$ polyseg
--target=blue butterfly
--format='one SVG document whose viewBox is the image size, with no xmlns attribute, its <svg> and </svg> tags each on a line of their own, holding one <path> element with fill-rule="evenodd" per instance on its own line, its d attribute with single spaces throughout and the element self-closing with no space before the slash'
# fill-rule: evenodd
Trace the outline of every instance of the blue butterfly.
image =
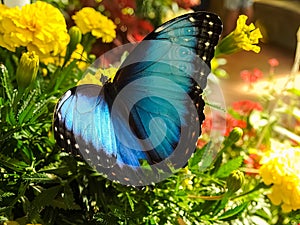
<svg viewBox="0 0 300 225">
<path fill-rule="evenodd" d="M 207 77 L 210 71 L 209 66 L 222 30 L 222 24 L 218 16 L 205 12 L 196 12 L 183 15 L 163 24 L 147 36 L 142 42 L 138 44 L 121 65 L 113 80 L 107 80 L 103 86 L 91 85 L 81 85 L 68 90 L 61 98 L 57 104 L 54 114 L 54 136 L 59 146 L 75 155 L 81 155 L 89 164 L 112 180 L 125 184 L 138 186 L 145 185 L 160 181 L 171 175 L 173 171 L 184 166 L 194 151 L 197 139 L 201 132 L 201 125 L 204 118 L 203 110 L 205 105 L 201 95 L 206 85 Z"/>
</svg>

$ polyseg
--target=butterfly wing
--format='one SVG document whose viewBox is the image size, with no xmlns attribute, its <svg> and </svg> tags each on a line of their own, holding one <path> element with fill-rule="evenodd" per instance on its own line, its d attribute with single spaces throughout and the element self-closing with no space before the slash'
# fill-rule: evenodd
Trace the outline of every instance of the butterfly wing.
<svg viewBox="0 0 300 225">
<path fill-rule="evenodd" d="M 124 158 L 128 159 L 127 163 L 130 165 L 139 165 L 138 158 L 145 158 L 142 151 L 134 155 L 127 149 L 119 145 L 110 116 L 109 99 L 105 98 L 101 86 L 90 84 L 92 85 L 82 85 L 72 88 L 63 95 L 56 107 L 54 115 L 54 133 L 57 144 L 67 151 L 75 155 L 79 155 L 90 162 L 97 162 L 94 166 L 101 166 L 107 168 L 114 166 L 118 158 L 120 164 L 120 159 Z M 119 128 L 122 130 L 122 124 Z"/>
<path fill-rule="evenodd" d="M 55 138 L 60 146 L 76 154 L 80 154 L 99 171 L 107 175 L 110 179 L 133 185 L 144 185 L 159 181 L 170 175 L 162 174 L 161 171 L 167 171 L 171 168 L 178 168 L 184 165 L 194 150 L 196 140 L 200 133 L 200 126 L 204 117 L 203 113 L 204 103 L 201 97 L 202 91 L 206 84 L 206 79 L 209 72 L 209 63 L 213 55 L 222 27 L 220 19 L 215 14 L 196 12 L 179 17 L 161 26 L 147 36 L 129 55 L 121 66 L 116 75 L 113 82 L 108 82 L 102 87 L 94 85 L 82 85 L 68 91 L 61 99 L 57 105 L 54 117 L 54 124 Z M 144 162 L 152 167 L 143 167 Z"/>
<path fill-rule="evenodd" d="M 108 92 L 115 100 L 113 105 L 119 113 L 123 111 L 123 119 L 115 121 L 126 121 L 130 119 L 130 125 L 135 134 L 139 139 L 130 143 L 139 143 L 142 147 L 148 157 L 148 163 L 153 164 L 160 162 L 169 157 L 178 145 L 179 139 L 183 137 L 183 130 L 189 133 L 186 141 L 194 144 L 195 139 L 198 137 L 202 120 L 204 119 L 203 111 L 204 103 L 200 95 L 205 86 L 209 70 L 210 61 L 214 55 L 214 49 L 218 41 L 222 28 L 222 24 L 218 16 L 209 13 L 197 12 L 184 15 L 164 24 L 148 35 L 143 42 L 134 49 L 121 66 L 114 80 L 112 85 L 107 85 Z M 192 126 L 195 123 L 199 125 L 198 130 L 198 134 Z M 127 102 L 121 107 L 117 107 L 120 102 Z M 188 157 L 192 151 L 185 151 Z M 116 128 L 121 125 L 115 123 Z"/>
</svg>

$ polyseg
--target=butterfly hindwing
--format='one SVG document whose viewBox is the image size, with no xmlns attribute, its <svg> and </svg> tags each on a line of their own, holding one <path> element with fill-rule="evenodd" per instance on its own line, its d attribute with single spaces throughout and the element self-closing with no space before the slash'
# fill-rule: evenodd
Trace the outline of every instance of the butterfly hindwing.
<svg viewBox="0 0 300 225">
<path fill-rule="evenodd" d="M 117 156 L 117 146 L 113 127 L 110 121 L 110 117 L 108 105 L 104 98 L 103 94 L 101 92 L 100 86 L 94 85 L 83 85 L 81 86 L 75 87 L 65 93 L 57 105 L 54 116 L 54 123 L 55 137 L 58 144 L 66 150 L 77 155 L 94 155 L 90 153 L 94 153 L 99 159 L 101 156 L 103 163 L 107 166 L 113 164 Z M 89 157 L 85 157 L 87 160 Z"/>
</svg>

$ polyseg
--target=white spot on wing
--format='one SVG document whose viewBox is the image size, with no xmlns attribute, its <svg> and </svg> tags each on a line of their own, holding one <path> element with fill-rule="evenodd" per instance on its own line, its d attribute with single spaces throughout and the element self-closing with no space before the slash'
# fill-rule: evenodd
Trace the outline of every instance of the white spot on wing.
<svg viewBox="0 0 300 225">
<path fill-rule="evenodd" d="M 189 21 L 191 22 L 195 22 L 196 21 L 193 17 L 189 17 Z"/>
<path fill-rule="evenodd" d="M 60 135 L 60 139 L 63 140 L 64 140 L 64 137 L 61 133 Z"/>
</svg>

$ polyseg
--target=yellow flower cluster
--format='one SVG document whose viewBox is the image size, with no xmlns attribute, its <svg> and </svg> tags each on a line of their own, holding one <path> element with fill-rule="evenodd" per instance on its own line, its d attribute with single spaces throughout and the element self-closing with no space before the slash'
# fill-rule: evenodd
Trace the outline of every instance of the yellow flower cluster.
<svg viewBox="0 0 300 225">
<path fill-rule="evenodd" d="M 109 19 L 93 8 L 89 7 L 84 7 L 74 15 L 73 14 L 72 18 L 83 34 L 85 34 L 91 32 L 91 34 L 97 38 L 102 38 L 103 43 L 108 43 L 113 41 L 113 40 L 116 36 L 116 30 L 115 32 L 116 26 L 111 19 Z"/>
<path fill-rule="evenodd" d="M 272 192 L 268 196 L 274 205 L 281 205 L 283 212 L 290 212 L 291 210 L 295 210 L 300 209 L 300 169 L 299 165 L 300 157 L 300 147 L 287 147 L 276 145 L 278 148 L 275 150 L 271 150 L 262 158 L 261 163 L 262 165 L 259 171 L 265 184 L 269 185 L 273 184 L 272 188 Z"/>
<path fill-rule="evenodd" d="M 218 56 L 224 54 L 231 54 L 240 51 L 240 50 L 253 51 L 256 53 L 260 53 L 260 47 L 255 44 L 259 44 L 259 39 L 262 38 L 262 35 L 258 27 L 257 29 L 253 23 L 252 22 L 249 26 L 245 23 L 248 18 L 248 17 L 244 15 L 240 15 L 237 21 L 237 25 L 234 31 L 231 32 L 231 33 L 221 40 L 216 49 L 215 56 Z"/>
<path fill-rule="evenodd" d="M 237 21 L 237 25 L 235 30 L 233 31 L 234 35 L 234 38 L 237 44 L 237 46 L 247 51 L 251 50 L 257 53 L 260 51 L 260 47 L 256 45 L 254 45 L 259 43 L 259 39 L 263 37 L 259 29 L 255 27 L 253 23 L 252 22 L 249 26 L 245 24 L 248 17 L 244 15 L 241 15 Z"/>
<path fill-rule="evenodd" d="M 21 9 L 17 7 L 13 8 L 7 8 L 0 4 L 0 46 L 14 52 L 17 48 L 22 46 L 27 48 L 28 51 L 34 51 L 39 56 L 41 60 L 45 57 L 54 56 L 60 54 L 66 47 L 69 42 L 69 36 L 67 32 L 66 23 L 62 13 L 55 7 L 45 2 L 37 1 L 37 2 L 23 6 Z"/>
<path fill-rule="evenodd" d="M 67 65 L 72 62 L 72 61 L 77 60 L 77 65 L 79 69 L 84 70 L 88 67 L 89 64 L 86 62 L 88 58 L 88 55 L 84 48 L 81 44 L 77 44 L 76 47 L 76 48 L 72 53 L 70 59 L 67 64 Z M 43 59 L 43 63 L 47 64 L 45 65 L 52 64 L 53 64 L 57 66 L 63 66 L 64 62 L 64 58 L 66 54 L 66 48 L 61 54 L 55 57 L 48 57 Z"/>
</svg>

